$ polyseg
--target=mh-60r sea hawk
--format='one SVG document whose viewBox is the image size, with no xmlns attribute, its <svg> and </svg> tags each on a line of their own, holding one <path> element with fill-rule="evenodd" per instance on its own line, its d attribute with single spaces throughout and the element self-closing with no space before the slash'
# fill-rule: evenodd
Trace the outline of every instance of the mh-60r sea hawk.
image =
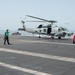
<svg viewBox="0 0 75 75">
<path fill-rule="evenodd" d="M 37 34 L 39 34 L 39 38 L 40 38 L 40 34 L 51 36 L 51 37 L 53 40 L 55 36 L 59 38 L 57 39 L 61 39 L 61 37 L 65 37 L 66 35 L 69 36 L 73 35 L 73 33 L 69 32 L 66 28 L 57 26 L 58 25 L 54 25 L 54 23 L 58 22 L 53 20 L 48 20 L 36 17 L 28 15 L 25 16 L 33 18 L 40 20 L 42 21 L 28 21 L 31 22 L 48 22 L 49 24 L 45 26 L 44 27 L 41 23 L 37 28 L 33 29 L 35 28 L 26 28 L 25 23 L 26 22 L 22 20 L 21 23 L 23 24 L 23 28 L 19 28 L 18 30 L 26 31 L 30 33 Z"/>
</svg>

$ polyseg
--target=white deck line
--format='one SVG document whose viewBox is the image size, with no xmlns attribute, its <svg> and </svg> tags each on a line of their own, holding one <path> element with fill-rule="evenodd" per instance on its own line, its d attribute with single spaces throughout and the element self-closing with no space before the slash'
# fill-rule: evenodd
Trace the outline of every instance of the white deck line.
<svg viewBox="0 0 75 75">
<path fill-rule="evenodd" d="M 45 54 L 37 53 L 32 52 L 22 51 L 10 49 L 0 48 L 0 51 L 4 52 L 8 52 L 18 54 L 27 55 L 37 57 L 50 59 L 57 60 L 70 62 L 75 63 L 75 58 L 71 58 L 67 57 L 57 56 Z"/>
<path fill-rule="evenodd" d="M 25 68 L 24 68 L 17 66 L 12 65 L 1 62 L 0 61 L 0 66 L 12 69 L 17 70 L 23 72 L 32 74 L 37 75 L 51 75 L 53 74 L 48 74 L 46 73 L 33 70 Z"/>
</svg>

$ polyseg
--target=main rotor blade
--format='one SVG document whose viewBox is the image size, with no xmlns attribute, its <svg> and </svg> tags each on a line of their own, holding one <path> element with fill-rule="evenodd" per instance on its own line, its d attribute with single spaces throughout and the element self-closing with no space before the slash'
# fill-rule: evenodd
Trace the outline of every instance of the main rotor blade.
<svg viewBox="0 0 75 75">
<path fill-rule="evenodd" d="M 47 22 L 45 21 L 25 21 L 28 22 Z"/>
<path fill-rule="evenodd" d="M 48 20 L 36 17 L 28 15 L 25 16 L 37 19 L 42 20 L 46 22 L 56 23 L 57 21 L 52 20 Z"/>
<path fill-rule="evenodd" d="M 26 16 L 37 19 L 45 21 L 49 22 L 48 21 L 48 20 L 36 17 L 28 15 L 26 15 Z"/>
</svg>

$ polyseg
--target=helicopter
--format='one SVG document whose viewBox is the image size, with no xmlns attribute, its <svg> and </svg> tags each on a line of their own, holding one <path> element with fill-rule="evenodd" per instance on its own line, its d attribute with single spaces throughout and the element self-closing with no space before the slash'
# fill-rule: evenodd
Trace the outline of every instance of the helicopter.
<svg viewBox="0 0 75 75">
<path fill-rule="evenodd" d="M 61 37 L 65 37 L 66 35 L 69 36 L 73 35 L 73 33 L 68 31 L 69 30 L 63 27 L 60 27 L 54 24 L 55 23 L 57 23 L 57 21 L 53 20 L 48 20 L 37 17 L 29 15 L 25 15 L 28 17 L 29 17 L 40 20 L 41 21 L 26 21 L 29 22 L 48 22 L 49 24 L 45 26 L 41 24 L 36 28 L 26 28 L 25 23 L 25 21 L 23 20 L 20 22 L 23 24 L 23 28 L 18 28 L 18 30 L 25 31 L 30 32 L 28 33 L 39 34 L 39 39 L 41 36 L 40 37 L 41 34 L 51 36 L 51 39 L 54 39 L 54 37 L 58 37 L 58 39 L 61 39 Z"/>
</svg>

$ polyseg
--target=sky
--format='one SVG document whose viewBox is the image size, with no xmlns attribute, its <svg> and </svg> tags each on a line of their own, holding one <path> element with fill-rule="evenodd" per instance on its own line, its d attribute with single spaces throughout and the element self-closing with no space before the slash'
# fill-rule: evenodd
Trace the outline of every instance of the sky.
<svg viewBox="0 0 75 75">
<path fill-rule="evenodd" d="M 12 30 L 16 30 L 21 27 L 22 27 L 21 20 L 33 20 L 30 18 L 26 17 L 26 15 L 30 15 L 42 18 L 49 20 L 53 20 L 57 21 L 56 25 L 65 27 L 69 30 L 75 30 L 75 0 L 0 0 L 0 30 L 5 30 L 7 29 Z M 33 23 L 27 22 L 26 25 L 28 28 L 35 28 L 41 23 Z"/>
</svg>

